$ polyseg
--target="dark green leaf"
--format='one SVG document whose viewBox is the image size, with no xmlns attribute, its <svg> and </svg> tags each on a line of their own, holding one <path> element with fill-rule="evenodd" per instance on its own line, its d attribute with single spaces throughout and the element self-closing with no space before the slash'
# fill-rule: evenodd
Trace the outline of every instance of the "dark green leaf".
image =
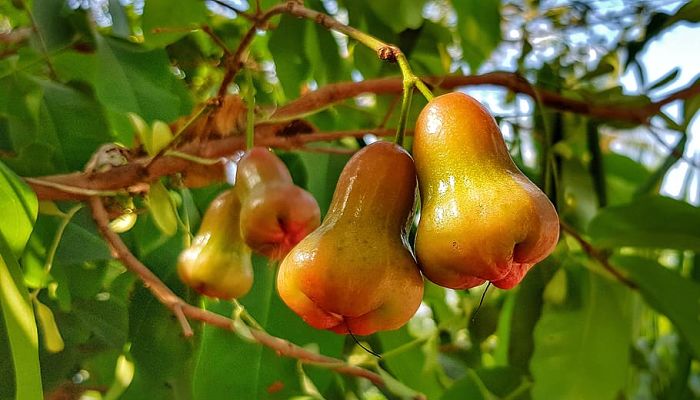
<svg viewBox="0 0 700 400">
<path fill-rule="evenodd" d="M 77 213 L 73 220 L 67 226 L 60 244 L 57 250 L 55 261 L 64 264 L 78 264 L 90 261 L 108 260 L 112 258 L 110 251 L 106 244 L 99 234 L 88 209 L 83 209 Z"/>
<path fill-rule="evenodd" d="M 626 288 L 606 280 L 574 264 L 565 271 L 568 283 L 565 304 L 546 304 L 535 330 L 535 349 L 530 366 L 534 380 L 532 399 L 567 399 L 586 400 L 613 399 L 625 386 L 629 365 L 629 351 L 632 335 L 632 306 L 631 295 Z"/>
<path fill-rule="evenodd" d="M 308 182 L 308 189 L 314 196 L 318 202 L 321 211 L 321 215 L 325 215 L 327 211 L 335 189 L 338 178 L 349 157 L 345 155 L 326 154 L 318 153 L 301 153 L 300 156 L 305 165 L 307 170 L 312 172 Z"/>
<path fill-rule="evenodd" d="M 489 400 L 494 398 L 489 392 L 477 374 L 473 370 L 469 370 L 466 376 L 453 384 L 444 394 L 440 399 L 443 400 L 460 400 L 464 399 L 477 400 Z"/>
<path fill-rule="evenodd" d="M 107 107 L 111 121 L 123 142 L 130 143 L 133 135 L 126 113 L 134 112 L 149 122 L 157 119 L 169 122 L 188 112 L 191 107 L 191 99 L 185 91 L 184 83 L 171 72 L 169 60 L 164 50 L 145 51 L 140 47 L 126 42 L 97 36 L 97 67 L 94 85 L 98 99 Z"/>
<path fill-rule="evenodd" d="M 668 19 L 666 25 L 669 26 L 680 21 L 686 21 L 695 23 L 700 21 L 700 1 L 696 0 L 690 0 L 680 8 L 679 8 L 675 14 Z"/>
<path fill-rule="evenodd" d="M 128 400 L 153 399 L 163 400 L 176 398 L 181 399 L 191 399 L 191 386 L 190 377 L 192 373 L 192 343 L 183 338 L 180 325 L 169 310 L 155 299 L 147 289 L 140 287 L 135 292 L 131 300 L 129 311 L 129 338 L 131 342 L 131 353 L 133 357 L 135 368 L 134 380 L 121 397 Z"/>
<path fill-rule="evenodd" d="M 113 140 L 100 105 L 92 98 L 72 88 L 46 81 L 40 83 L 43 90 L 43 100 L 40 108 L 38 137 L 38 141 L 48 141 L 56 148 L 57 156 L 63 158 L 67 170 L 82 170 L 92 154 L 101 144 Z"/>
<path fill-rule="evenodd" d="M 273 351 L 258 344 L 246 342 L 233 333 L 208 326 L 204 328 L 201 349 L 194 376 L 194 392 L 196 398 L 217 399 L 229 399 L 232 392 L 241 398 L 260 399 L 287 399 L 294 395 L 303 394 L 300 384 L 296 360 L 279 356 Z M 265 259 L 254 257 L 255 279 L 253 289 L 240 300 L 250 315 L 271 334 L 283 337 L 299 345 L 318 347 L 320 353 L 338 357 L 345 337 L 326 331 L 322 331 L 311 328 L 283 304 L 275 290 L 275 268 L 271 265 L 266 265 Z M 322 390 L 329 383 L 330 377 L 328 370 L 307 368 L 316 385 Z M 208 302 L 208 308 L 228 316 L 232 310 L 229 304 Z"/>
<path fill-rule="evenodd" d="M 365 3 L 374 13 L 380 21 L 391 28 L 396 34 L 407 29 L 416 29 L 420 27 L 423 22 L 422 11 L 426 0 L 395 0 L 369 1 Z"/>
<path fill-rule="evenodd" d="M 630 204 L 609 207 L 601 210 L 591 222 L 588 230 L 594 244 L 603 247 L 617 247 L 622 246 L 700 250 L 700 209 L 687 203 L 669 198 L 658 196 L 641 198 Z"/>
<path fill-rule="evenodd" d="M 306 21 L 286 15 L 281 19 L 278 27 L 271 33 L 269 41 L 269 47 L 270 51 L 273 55 L 277 75 L 284 91 L 285 96 L 289 99 L 298 97 L 303 84 L 309 76 L 309 70 L 311 66 L 307 57 L 304 43 L 305 29 Z"/>
<path fill-rule="evenodd" d="M 502 338 L 504 343 L 499 343 L 499 347 L 507 343 L 507 356 L 508 364 L 525 372 L 529 370 L 530 360 L 534 351 L 534 329 L 541 316 L 543 304 L 542 295 L 546 286 L 552 278 L 561 262 L 561 257 L 553 256 L 535 266 L 526 276 L 515 292 L 510 295 L 515 297 L 510 320 L 510 328 L 507 338 Z"/>
<path fill-rule="evenodd" d="M 674 324 L 682 336 L 688 343 L 696 358 L 700 358 L 700 284 L 687 279 L 649 259 L 631 256 L 616 256 L 612 261 L 615 265 L 624 268 L 633 282 L 639 286 L 639 291 L 650 306 L 668 317 Z"/>
<path fill-rule="evenodd" d="M 652 84 L 650 86 L 647 90 L 650 91 L 660 88 L 666 85 L 676 79 L 680 73 L 680 68 L 676 67 L 664 76 Z"/>
<path fill-rule="evenodd" d="M 501 17 L 500 12 L 501 2 L 497 0 L 452 0 L 458 19 L 457 27 L 462 41 L 462 48 L 464 53 L 464 57 L 469 64 L 472 72 L 476 73 L 479 67 L 491 54 L 501 41 Z"/>
<path fill-rule="evenodd" d="M 427 347 L 416 345 L 391 354 L 387 354 L 381 359 L 389 371 L 399 380 L 411 388 L 424 394 L 429 398 L 440 398 L 445 389 L 442 379 L 444 379 L 444 372 L 437 366 L 426 361 L 436 354 L 426 354 L 426 352 L 437 353 L 436 342 Z M 377 333 L 384 354 L 416 339 L 408 333 L 406 327 L 396 330 Z"/>
<path fill-rule="evenodd" d="M 142 27 L 145 40 L 145 44 L 151 47 L 162 47 L 176 41 L 203 23 L 206 17 L 206 11 L 205 2 L 200 0 L 187 0 L 179 1 L 176 7 L 170 0 L 149 0 L 145 2 L 142 20 Z"/>
<path fill-rule="evenodd" d="M 35 0 L 32 7 L 34 19 L 36 20 L 38 31 L 37 45 L 40 50 L 45 45 L 47 50 L 54 50 L 69 44 L 72 39 L 75 32 L 70 23 L 67 14 L 72 12 L 67 6 L 66 2 L 62 0 Z"/>
</svg>

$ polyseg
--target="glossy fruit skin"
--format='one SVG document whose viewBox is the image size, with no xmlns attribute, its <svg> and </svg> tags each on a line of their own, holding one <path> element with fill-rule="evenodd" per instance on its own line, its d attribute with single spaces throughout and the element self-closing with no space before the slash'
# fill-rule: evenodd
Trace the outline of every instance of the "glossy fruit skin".
<svg viewBox="0 0 700 400">
<path fill-rule="evenodd" d="M 290 173 L 282 161 L 270 151 L 264 148 L 256 147 L 246 152 L 239 162 L 236 177 L 236 188 L 242 201 L 241 218 L 241 229 L 244 240 L 254 251 L 274 260 L 278 260 L 284 257 L 294 245 L 320 225 L 320 209 L 313 195 L 293 184 Z"/>
<path fill-rule="evenodd" d="M 423 280 L 407 242 L 408 225 L 412 218 L 416 194 L 416 179 L 414 163 L 410 155 L 401 148 L 389 142 L 376 142 L 362 149 L 352 157 L 340 175 L 329 211 L 320 227 L 303 239 L 286 257 L 281 264 L 277 279 L 278 290 L 282 300 L 311 326 L 321 329 L 328 329 L 343 334 L 351 332 L 358 335 L 367 335 L 377 331 L 397 329 L 406 323 L 414 314 L 421 302 L 423 291 Z"/>
<path fill-rule="evenodd" d="M 223 299 L 230 299 L 242 297 L 250 290 L 253 282 L 253 273 L 251 259 L 251 251 L 244 243 L 240 233 L 239 223 L 240 209 L 240 201 L 235 189 L 229 189 L 222 193 L 214 199 L 205 213 L 199 230 L 190 247 L 184 250 L 179 256 L 177 272 L 182 281 L 203 295 Z"/>
<path fill-rule="evenodd" d="M 556 245 L 559 234 L 559 220 L 555 209 L 545 194 L 520 171 L 511 159 L 500 131 L 493 117 L 478 101 L 463 93 L 453 92 L 435 98 L 426 105 L 417 119 L 413 150 L 422 199 L 421 216 L 416 235 L 415 250 L 424 275 L 433 282 L 449 288 L 462 289 L 473 287 L 487 281 L 500 288 L 509 289 L 517 285 L 532 266 L 550 254 Z"/>
</svg>

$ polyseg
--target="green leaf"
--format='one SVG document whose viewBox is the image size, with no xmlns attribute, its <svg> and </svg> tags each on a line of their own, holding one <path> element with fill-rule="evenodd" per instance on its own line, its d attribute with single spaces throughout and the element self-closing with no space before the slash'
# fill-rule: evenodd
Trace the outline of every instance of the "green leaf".
<svg viewBox="0 0 700 400">
<path fill-rule="evenodd" d="M 692 23 L 700 22 L 700 1 L 696 0 L 689 0 L 686 4 L 679 8 L 675 14 L 668 19 L 666 26 L 669 26 L 678 22 L 683 21 L 694 22 Z"/>
<path fill-rule="evenodd" d="M 664 76 L 649 86 L 648 91 L 651 91 L 662 87 L 666 85 L 676 79 L 680 73 L 680 68 L 676 67 Z"/>
<path fill-rule="evenodd" d="M 415 73 L 419 75 L 441 75 L 449 72 L 452 61 L 447 53 L 446 47 L 452 42 L 451 33 L 447 27 L 426 20 L 420 29 L 418 37 L 414 47 L 407 51 L 407 55 Z"/>
<path fill-rule="evenodd" d="M 112 20 L 112 34 L 118 37 L 127 39 L 131 34 L 131 29 L 128 17 L 123 5 L 122 7 L 119 0 L 108 0 L 109 13 L 110 13 Z"/>
<path fill-rule="evenodd" d="M 38 207 L 38 202 L 35 194 L 21 179 L 4 164 L 0 161 L 0 210 L 2 210 L 2 223 L 0 223 L 0 233 L 5 239 L 12 253 L 15 257 L 19 257 L 22 252 L 31 233 L 37 217 Z"/>
<path fill-rule="evenodd" d="M 606 191 L 608 195 L 608 205 L 616 205 L 628 203 L 633 199 L 640 184 L 649 180 L 650 174 L 649 170 L 643 165 L 628 157 L 610 152 L 603 155 L 603 170 L 605 171 Z"/>
<path fill-rule="evenodd" d="M 283 15 L 277 28 L 270 34 L 269 45 L 270 52 L 272 53 L 276 68 L 276 72 L 287 99 L 292 99 L 299 96 L 302 83 L 304 83 L 309 76 L 309 71 L 311 66 L 307 57 L 304 41 L 306 21 L 289 16 Z"/>
<path fill-rule="evenodd" d="M 142 26 L 145 42 L 145 44 L 151 47 L 163 47 L 176 41 L 193 30 L 206 21 L 206 11 L 205 2 L 200 0 L 187 0 L 179 1 L 175 7 L 170 0 L 149 0 L 145 2 L 142 19 Z"/>
<path fill-rule="evenodd" d="M 500 398 L 515 398 L 511 396 L 517 391 L 521 390 L 523 387 L 531 385 L 530 379 L 516 368 L 510 367 L 494 367 L 492 368 L 480 368 L 475 371 L 481 382 L 486 389 Z"/>
<path fill-rule="evenodd" d="M 37 141 L 48 141 L 56 148 L 57 156 L 61 158 L 68 170 L 82 170 L 85 164 L 96 149 L 102 144 L 113 140 L 101 107 L 92 97 L 70 87 L 47 81 L 41 81 L 40 85 L 43 90 L 43 96 L 40 111 Z"/>
<path fill-rule="evenodd" d="M 306 58 L 308 60 L 311 70 L 310 76 L 321 86 L 332 82 L 350 79 L 350 73 L 344 73 L 346 69 L 340 56 L 338 45 L 329 31 L 316 24 L 306 24 L 304 46 Z"/>
<path fill-rule="evenodd" d="M 700 358 L 700 284 L 684 278 L 677 273 L 668 269 L 653 261 L 645 258 L 632 256 L 616 256 L 611 260 L 615 265 L 624 269 L 632 281 L 638 285 L 640 292 L 645 300 L 652 308 L 665 315 L 673 322 L 683 338 L 688 342 L 696 358 Z"/>
<path fill-rule="evenodd" d="M 56 353 L 61 351 L 65 348 L 65 344 L 55 320 L 53 312 L 49 307 L 42 303 L 36 298 L 34 302 L 36 310 L 36 315 L 42 335 L 42 340 L 44 344 L 44 348 L 51 353 Z"/>
<path fill-rule="evenodd" d="M 394 0 L 372 1 L 366 1 L 366 5 L 370 8 L 380 21 L 391 28 L 394 33 L 399 33 L 407 29 L 418 29 L 423 23 L 422 11 L 426 0 Z"/>
<path fill-rule="evenodd" d="M 154 156 L 169 144 L 173 138 L 173 134 L 168 124 L 159 120 L 155 120 L 150 131 L 150 136 L 144 144 L 149 155 Z"/>
<path fill-rule="evenodd" d="M 501 2 L 498 0 L 452 0 L 454 8 L 457 13 L 458 21 L 457 25 L 458 31 L 462 40 L 462 48 L 464 53 L 464 57 L 470 65 L 471 70 L 475 73 L 480 65 L 489 57 L 501 41 L 501 19 L 500 10 Z"/>
<path fill-rule="evenodd" d="M 63 264 L 80 264 L 86 262 L 93 261 L 108 260 L 112 258 L 111 252 L 100 235 L 88 209 L 79 210 L 66 228 L 56 253 L 56 257 L 55 262 Z"/>
<path fill-rule="evenodd" d="M 177 79 L 170 69 L 170 62 L 165 51 L 161 49 L 147 51 L 143 48 L 133 44 L 114 39 L 97 36 L 97 62 L 94 85 L 98 99 L 105 105 L 109 112 L 110 119 L 124 143 L 130 143 L 132 136 L 127 113 L 134 112 L 148 122 L 157 119 L 164 121 L 173 121 L 178 117 L 189 112 L 191 108 L 191 100 L 182 80 Z"/>
<path fill-rule="evenodd" d="M 337 182 L 339 176 L 350 157 L 351 156 L 345 155 L 314 153 L 306 152 L 308 153 L 301 153 L 300 156 L 308 171 L 315 171 L 309 176 L 308 189 L 314 196 L 318 202 L 322 216 L 326 213 L 330 204 Z"/>
<path fill-rule="evenodd" d="M 147 197 L 147 201 L 150 213 L 156 226 L 167 236 L 173 236 L 177 231 L 178 226 L 177 215 L 177 211 L 169 192 L 162 182 L 158 181 L 151 184 Z"/>
<path fill-rule="evenodd" d="M 167 308 L 156 300 L 146 288 L 139 287 L 134 293 L 129 306 L 129 337 L 134 366 L 134 373 L 132 382 L 122 395 L 119 400 L 136 400 L 149 399 L 160 400 L 181 399 L 186 400 L 191 399 L 191 383 L 193 351 L 193 343 L 183 339 L 180 325 Z M 174 266 L 173 254 L 167 254 L 162 262 L 148 264 L 150 268 L 159 269 Z M 173 263 L 166 266 L 166 262 Z"/>
<path fill-rule="evenodd" d="M 445 389 L 443 382 L 444 372 L 435 365 L 427 363 L 430 357 L 438 353 L 437 344 L 431 342 L 432 346 L 415 346 L 389 354 L 393 350 L 416 339 L 409 334 L 406 327 L 397 330 L 380 332 L 376 335 L 381 343 L 382 349 L 386 356 L 381 359 L 390 372 L 399 380 L 413 389 L 424 393 L 427 398 L 440 398 Z M 425 352 L 432 352 L 435 354 L 429 354 Z"/>
<path fill-rule="evenodd" d="M 38 334 L 34 315 L 27 290 L 23 282 L 21 271 L 13 252 L 6 241 L 4 232 L 0 232 L 0 307 L 4 321 L 15 372 L 15 398 L 25 400 L 43 400 L 41 376 L 38 353 Z"/>
<path fill-rule="evenodd" d="M 530 366 L 534 380 L 532 399 L 567 399 L 586 400 L 613 399 L 625 387 L 629 366 L 629 350 L 632 338 L 632 297 L 627 289 L 596 275 L 577 265 L 570 265 L 567 269 L 567 279 L 569 286 L 566 305 L 546 304 L 541 317 L 535 329 L 535 349 Z"/>
<path fill-rule="evenodd" d="M 460 400 L 464 399 L 477 400 L 487 400 L 494 399 L 477 374 L 472 370 L 468 370 L 467 375 L 463 378 L 455 382 L 444 394 L 440 399 L 443 400 Z"/>
<path fill-rule="evenodd" d="M 38 31 L 37 34 L 41 37 L 39 46 L 46 46 L 46 50 L 54 50 L 67 45 L 72 39 L 75 32 L 67 16 L 71 11 L 67 6 L 66 2 L 62 0 L 35 0 L 32 5 L 33 11 L 33 17 L 36 22 Z"/>
<path fill-rule="evenodd" d="M 543 292 L 556 271 L 561 262 L 561 258 L 556 253 L 535 266 L 526 276 L 514 293 L 509 295 L 514 296 L 512 313 L 510 319 L 510 330 L 507 338 L 499 337 L 499 347 L 504 342 L 508 343 L 507 354 L 508 364 L 525 372 L 529 370 L 529 363 L 535 348 L 534 329 L 541 316 L 543 307 Z"/>
<path fill-rule="evenodd" d="M 696 207 L 684 202 L 661 196 L 653 196 L 641 198 L 630 204 L 609 207 L 602 209 L 590 223 L 588 230 L 594 245 L 607 248 L 625 246 L 659 248 L 700 250 L 700 208 Z"/>
</svg>

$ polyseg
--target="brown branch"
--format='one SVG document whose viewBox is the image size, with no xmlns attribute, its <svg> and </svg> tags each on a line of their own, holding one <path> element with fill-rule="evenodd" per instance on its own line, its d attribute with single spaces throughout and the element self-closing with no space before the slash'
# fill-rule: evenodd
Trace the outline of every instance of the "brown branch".
<svg viewBox="0 0 700 400">
<path fill-rule="evenodd" d="M 269 20 L 273 17 L 283 12 L 287 6 L 286 4 L 280 4 L 272 7 L 264 13 L 256 16 L 253 24 L 244 35 L 235 51 L 232 55 L 227 55 L 225 59 L 225 64 L 226 70 L 218 91 L 217 96 L 221 99 L 226 94 L 228 87 L 238 73 L 244 65 L 248 50 L 258 30 L 263 29 Z"/>
<path fill-rule="evenodd" d="M 141 193 L 143 184 L 151 182 L 161 177 L 183 172 L 200 165 L 177 156 L 165 155 L 150 163 L 148 158 L 137 159 L 125 165 L 116 167 L 104 172 L 83 172 L 56 175 L 25 179 L 41 200 L 83 200 L 98 192 L 124 190 L 133 193 Z M 392 136 L 395 131 L 388 129 L 369 129 L 358 131 L 345 131 L 314 133 L 302 133 L 291 136 L 278 136 L 268 137 L 256 135 L 255 145 L 292 150 L 304 147 L 307 143 L 332 141 L 347 137 L 361 137 L 369 133 L 379 136 Z M 207 142 L 206 144 L 190 143 L 181 146 L 177 151 L 202 158 L 214 158 L 230 156 L 237 151 L 245 149 L 245 137 L 236 136 Z"/>
<path fill-rule="evenodd" d="M 159 301 L 171 310 L 182 323 L 182 319 L 191 318 L 235 333 L 234 321 L 221 315 L 195 307 L 187 303 L 173 292 L 151 271 L 134 256 L 118 235 L 109 228 L 109 218 L 101 199 L 97 197 L 90 197 L 89 201 L 93 217 L 102 236 L 111 247 L 115 257 L 121 261 L 127 269 L 139 277 L 154 296 Z M 283 339 L 270 335 L 264 331 L 249 327 L 250 333 L 258 343 L 271 349 L 281 356 L 296 358 L 303 362 L 324 366 L 341 373 L 368 379 L 376 385 L 385 385 L 382 377 L 375 373 L 366 369 L 350 365 L 341 360 L 312 352 Z M 183 328 L 186 336 L 192 330 L 185 321 Z"/>
<path fill-rule="evenodd" d="M 222 50 L 227 58 L 233 55 L 233 54 L 228 48 L 224 41 L 217 35 L 215 33 L 208 25 L 203 25 L 201 28 L 203 32 L 205 32 Z"/>
<path fill-rule="evenodd" d="M 620 106 L 612 104 L 599 104 L 567 97 L 555 92 L 535 87 L 518 74 L 510 72 L 491 72 L 486 74 L 466 76 L 439 76 L 422 78 L 425 82 L 435 87 L 448 90 L 463 86 L 492 85 L 504 87 L 514 92 L 540 98 L 544 105 L 556 109 L 590 116 L 606 120 L 616 120 L 644 124 L 665 105 L 676 100 L 687 99 L 700 93 L 700 84 L 695 84 L 675 92 L 660 100 L 643 107 Z M 291 119 L 310 114 L 336 103 L 365 93 L 384 94 L 398 94 L 403 90 L 401 77 L 393 77 L 367 80 L 359 82 L 343 82 L 327 85 L 279 108 L 270 118 L 275 121 Z"/>
<path fill-rule="evenodd" d="M 638 289 L 637 284 L 622 274 L 614 267 L 610 264 L 607 255 L 597 249 L 577 232 L 574 228 L 563 222 L 559 222 L 562 230 L 576 240 L 585 252 L 594 259 L 607 271 L 623 284 L 628 287 L 635 290 Z"/>
<path fill-rule="evenodd" d="M 317 111 L 328 106 L 364 93 L 387 94 L 399 94 L 402 89 L 402 78 L 396 77 L 353 82 L 344 82 L 327 85 L 313 92 L 308 93 L 276 110 L 269 120 L 256 126 L 256 143 L 263 146 L 293 149 L 313 141 L 330 141 L 346 136 L 360 137 L 366 133 L 373 133 L 379 136 L 392 136 L 394 131 L 386 130 L 300 134 L 287 137 L 266 137 L 262 132 L 271 122 L 291 120 Z M 688 98 L 700 92 L 700 84 L 687 87 L 645 107 L 630 107 L 611 105 L 598 105 L 564 97 L 559 94 L 542 89 L 535 89 L 516 74 L 505 72 L 493 72 L 481 75 L 440 77 L 427 78 L 426 81 L 446 90 L 461 86 L 488 84 L 502 86 L 518 92 L 533 95 L 536 90 L 543 103 L 550 107 L 604 119 L 646 123 L 663 105 L 675 100 Z M 112 190 L 127 189 L 139 183 L 152 181 L 162 176 L 170 175 L 187 170 L 193 163 L 180 158 L 163 156 L 146 168 L 142 159 L 103 173 L 78 173 L 41 177 L 44 181 L 90 190 Z M 203 144 L 195 143 L 184 144 L 176 150 L 199 157 L 212 158 L 226 156 L 245 147 L 245 139 L 241 137 L 228 137 Z M 72 193 L 29 182 L 41 200 L 85 199 L 89 195 Z"/>
<path fill-rule="evenodd" d="M 5 32 L 0 33 L 0 43 L 7 45 L 14 45 L 23 42 L 27 40 L 31 37 L 32 29 L 30 28 L 20 28 Z"/>
</svg>

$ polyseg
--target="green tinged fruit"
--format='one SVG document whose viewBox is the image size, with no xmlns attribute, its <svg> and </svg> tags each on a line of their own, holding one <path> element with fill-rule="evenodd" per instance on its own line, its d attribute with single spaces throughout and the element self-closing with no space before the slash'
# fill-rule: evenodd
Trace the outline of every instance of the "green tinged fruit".
<svg viewBox="0 0 700 400">
<path fill-rule="evenodd" d="M 204 216 L 199 231 L 193 240 L 192 245 L 181 253 L 178 262 L 178 273 L 182 281 L 200 293 L 210 297 L 225 299 L 239 298 L 246 294 L 251 288 L 253 281 L 253 273 L 251 261 L 251 251 L 245 244 L 242 239 L 239 226 L 240 208 L 240 201 L 235 189 L 229 189 L 221 194 L 211 203 Z"/>
</svg>

